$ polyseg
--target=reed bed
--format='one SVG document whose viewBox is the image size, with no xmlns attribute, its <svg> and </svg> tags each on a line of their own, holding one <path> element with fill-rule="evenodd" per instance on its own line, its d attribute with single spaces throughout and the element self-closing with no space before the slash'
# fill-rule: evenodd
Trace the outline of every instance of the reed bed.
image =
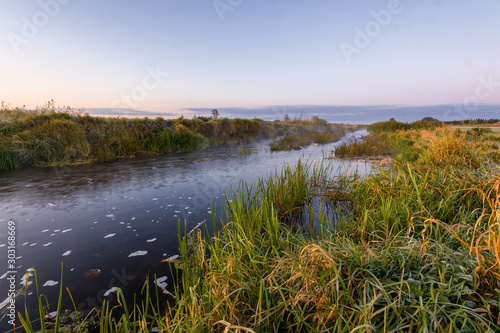
<svg viewBox="0 0 500 333">
<path fill-rule="evenodd" d="M 55 107 L 55 102 L 51 101 L 33 110 L 27 110 L 23 108 L 11 108 L 3 104 L 0 108 L 0 171 L 33 166 L 61 165 L 94 162 L 102 162 L 142 155 L 155 155 L 196 150 L 222 144 L 244 143 L 261 138 L 270 138 L 330 127 L 325 121 L 316 117 L 312 120 L 281 121 L 269 122 L 258 119 L 237 119 L 202 117 L 187 119 L 183 117 L 173 120 L 165 120 L 160 117 L 153 119 L 133 119 L 92 117 L 80 110 L 75 110 L 70 107 L 61 108 Z M 322 136 L 318 134 L 317 141 L 324 140 Z"/>
<path fill-rule="evenodd" d="M 393 156 L 393 163 L 362 177 L 356 173 L 342 174 L 325 162 L 318 164 L 303 162 L 278 170 L 268 178 L 260 178 L 249 184 L 242 182 L 214 210 L 212 226 L 202 225 L 189 232 L 180 222 L 181 271 L 172 264 L 172 269 L 180 274 L 180 281 L 175 292 L 177 303 L 163 312 L 156 306 L 154 310 L 136 305 L 127 307 L 122 299 L 122 315 L 112 320 L 108 309 L 103 310 L 100 332 L 151 332 L 153 327 L 166 332 L 500 332 L 500 160 L 492 153 L 496 140 L 486 136 L 472 136 L 445 128 L 385 132 L 391 147 L 400 149 Z M 320 213 L 314 202 L 319 198 L 340 214 Z M 347 211 L 340 212 L 346 200 L 352 203 Z"/>
<path fill-rule="evenodd" d="M 315 131 L 313 132 L 301 133 L 292 135 L 288 135 L 270 143 L 270 150 L 273 151 L 296 150 L 306 147 L 314 143 L 320 144 L 324 144 L 339 141 L 343 137 L 350 128 L 334 127 L 332 126 L 331 130 L 320 132 Z"/>
<path fill-rule="evenodd" d="M 398 153 L 398 158 L 389 169 L 381 169 L 365 178 L 342 176 L 342 195 L 352 195 L 353 215 L 342 215 L 335 223 L 335 228 L 317 228 L 314 233 L 307 228 L 290 228 L 290 219 L 281 212 L 306 206 L 315 184 L 329 179 L 310 176 L 315 173 L 329 174 L 316 167 L 300 165 L 249 186 L 242 184 L 233 200 L 225 202 L 224 219 L 228 221 L 214 237 L 186 236 L 197 250 L 184 246 L 183 263 L 196 266 L 183 285 L 179 305 L 168 314 L 170 330 L 178 332 L 357 332 L 449 332 L 454 331 L 494 332 L 500 330 L 500 255 L 499 241 L 500 173 L 497 161 L 488 156 L 489 142 L 481 140 L 465 145 L 464 137 L 445 129 L 411 131 L 397 134 L 401 140 L 411 140 L 415 154 Z M 282 210 L 282 197 L 291 206 Z M 320 218 L 316 223 L 327 223 Z"/>
</svg>

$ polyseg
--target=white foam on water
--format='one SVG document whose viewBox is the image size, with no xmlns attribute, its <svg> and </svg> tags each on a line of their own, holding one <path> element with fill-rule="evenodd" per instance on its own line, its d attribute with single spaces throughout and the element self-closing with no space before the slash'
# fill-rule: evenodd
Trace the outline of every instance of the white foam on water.
<svg viewBox="0 0 500 333">
<path fill-rule="evenodd" d="M 175 213 L 181 213 L 181 211 L 175 211 Z"/>
<path fill-rule="evenodd" d="M 48 206 L 53 207 L 57 206 L 56 205 L 51 203 L 48 203 Z"/>
<path fill-rule="evenodd" d="M 164 288 L 168 285 L 165 281 L 169 278 L 166 276 L 165 276 L 158 278 L 156 281 L 157 285 L 161 288 Z"/>
<path fill-rule="evenodd" d="M 158 239 L 155 238 L 147 240 L 148 243 L 151 243 L 157 240 Z"/>
<path fill-rule="evenodd" d="M 56 233 L 62 231 L 59 229 L 55 229 L 54 232 Z"/>
<path fill-rule="evenodd" d="M 103 237 L 106 238 L 110 238 L 115 236 L 116 234 L 117 233 L 113 233 L 109 234 Z"/>
<path fill-rule="evenodd" d="M 124 225 L 126 223 L 124 222 L 120 222 L 118 223 Z"/>
<path fill-rule="evenodd" d="M 40 232 L 43 233 L 50 231 L 49 230 L 49 229 L 45 229 Z"/>
<path fill-rule="evenodd" d="M 131 228 L 131 226 L 127 226 L 126 228 Z"/>
<path fill-rule="evenodd" d="M 49 242 L 45 244 L 42 245 L 45 247 L 47 247 L 51 245 L 52 243 L 53 245 L 53 242 Z"/>
<path fill-rule="evenodd" d="M 140 251 L 137 251 L 133 253 L 132 253 L 127 257 L 143 256 L 147 254 L 148 252 L 149 251 L 144 251 L 138 250 Z"/>
<path fill-rule="evenodd" d="M 156 201 L 160 199 L 158 198 L 153 198 L 152 201 Z"/>
<path fill-rule="evenodd" d="M 28 277 L 28 273 L 25 273 L 21 278 L 20 283 L 21 285 L 26 286 L 26 278 Z M 28 281 L 27 285 L 29 286 L 30 285 L 34 282 L 32 281 Z M 32 277 L 32 274 L 30 274 L 30 277 Z"/>
<path fill-rule="evenodd" d="M 181 257 L 179 256 L 181 255 L 176 255 L 172 256 L 166 259 L 167 260 L 175 260 Z"/>
<path fill-rule="evenodd" d="M 111 218 L 115 218 L 115 215 L 113 214 L 109 214 L 104 216 L 107 216 L 105 217 Z"/>
<path fill-rule="evenodd" d="M 54 232 L 53 234 L 49 235 L 52 237 L 55 236 Z"/>
<path fill-rule="evenodd" d="M 66 252 L 61 255 L 63 256 L 69 256 L 67 255 L 71 254 L 71 250 L 70 250 L 66 251 Z"/>
<path fill-rule="evenodd" d="M 12 301 L 12 297 L 8 297 L 8 298 L 4 300 L 4 301 L 0 303 L 0 309 L 2 309 L 6 306 Z"/>
<path fill-rule="evenodd" d="M 132 217 L 131 219 L 132 221 L 136 219 L 136 217 Z"/>
<path fill-rule="evenodd" d="M 72 231 L 72 228 L 68 229 L 62 230 L 62 233 L 64 233 Z"/>
<path fill-rule="evenodd" d="M 27 245 L 29 242 L 25 242 L 21 245 L 23 246 Z"/>
<path fill-rule="evenodd" d="M 74 268 L 71 268 L 70 271 L 74 271 Z"/>
<path fill-rule="evenodd" d="M 210 210 L 206 211 L 210 214 L 213 212 Z"/>
<path fill-rule="evenodd" d="M 5 247 L 7 245 L 5 244 L 0 244 L 0 247 Z"/>
<path fill-rule="evenodd" d="M 49 286 L 50 287 L 57 285 L 59 282 L 51 280 L 46 281 L 43 285 L 43 287 Z"/>
<path fill-rule="evenodd" d="M 8 272 L 7 272 L 1 276 L 0 275 L 0 279 L 3 279 L 7 276 Z"/>
<path fill-rule="evenodd" d="M 33 243 L 29 245 L 30 247 L 38 245 L 36 244 L 38 243 Z"/>
<path fill-rule="evenodd" d="M 118 288 L 116 287 L 112 287 L 112 288 L 105 292 L 103 296 L 105 296 L 105 297 L 116 291 L 117 291 Z"/>
</svg>

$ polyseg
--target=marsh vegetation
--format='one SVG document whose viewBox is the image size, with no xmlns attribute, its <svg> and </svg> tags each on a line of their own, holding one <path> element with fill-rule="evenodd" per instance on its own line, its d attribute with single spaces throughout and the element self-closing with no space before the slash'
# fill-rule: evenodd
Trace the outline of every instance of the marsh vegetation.
<svg viewBox="0 0 500 333">
<path fill-rule="evenodd" d="M 179 235 L 181 262 L 171 266 L 180 280 L 175 292 L 176 303 L 163 310 L 146 287 L 143 291 L 147 302 L 129 300 L 129 306 L 121 297 L 122 312 L 111 320 L 109 312 L 119 310 L 104 306 L 100 332 L 164 331 L 171 332 L 356 332 L 455 332 L 459 331 L 492 332 L 500 330 L 500 139 L 499 135 L 461 131 L 445 126 L 414 128 L 410 127 L 379 131 L 367 140 L 366 148 L 362 149 L 359 142 L 346 145 L 347 157 L 387 154 L 392 158 L 391 164 L 365 176 L 354 173 L 340 174 L 326 162 L 317 163 L 300 161 L 297 165 L 289 165 L 265 178 L 259 178 L 251 183 L 241 182 L 220 204 L 214 205 L 210 229 L 205 223 L 190 231 L 179 223 Z M 339 214 L 325 214 L 320 211 L 326 205 Z M 315 200 L 321 200 L 325 205 L 314 205 Z"/>
<path fill-rule="evenodd" d="M 84 112 L 67 107 L 63 108 L 56 107 L 54 101 L 50 102 L 33 110 L 27 110 L 23 108 L 11 108 L 2 104 L 0 111 L 0 171 L 32 166 L 44 166 L 113 161 L 117 159 L 145 155 L 155 155 L 189 151 L 220 145 L 240 143 L 247 143 L 253 140 L 306 133 L 316 133 L 316 142 L 329 142 L 334 127 L 325 121 L 316 117 L 311 120 L 277 121 L 271 122 L 258 119 L 231 119 L 219 117 L 219 113 L 210 117 L 194 117 L 190 119 L 182 117 L 172 120 L 166 120 L 160 117 L 153 119 L 144 118 L 140 119 L 112 118 L 93 117 Z M 335 138 L 340 138 L 336 131 Z"/>
</svg>

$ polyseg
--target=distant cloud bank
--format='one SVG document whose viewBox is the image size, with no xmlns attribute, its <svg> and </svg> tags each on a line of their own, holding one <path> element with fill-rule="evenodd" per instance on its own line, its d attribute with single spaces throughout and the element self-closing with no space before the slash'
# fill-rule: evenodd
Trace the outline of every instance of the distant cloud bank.
<svg viewBox="0 0 500 333">
<path fill-rule="evenodd" d="M 292 119 L 296 118 L 307 119 L 316 116 L 332 122 L 354 124 L 368 124 L 393 118 L 399 121 L 412 121 L 419 120 L 425 117 L 433 117 L 443 121 L 469 119 L 488 119 L 500 117 L 500 104 L 483 104 L 472 107 L 450 104 L 446 105 L 412 106 L 398 105 L 350 106 L 328 105 L 294 105 L 251 107 L 229 107 L 217 108 L 221 117 L 236 118 L 258 118 L 266 120 L 282 120 L 286 114 Z M 182 115 L 189 118 L 193 116 L 210 116 L 212 108 L 187 108 L 173 112 L 159 112 L 118 108 L 92 108 L 85 111 L 92 115 L 103 116 L 144 117 L 155 117 L 176 118 Z"/>
</svg>

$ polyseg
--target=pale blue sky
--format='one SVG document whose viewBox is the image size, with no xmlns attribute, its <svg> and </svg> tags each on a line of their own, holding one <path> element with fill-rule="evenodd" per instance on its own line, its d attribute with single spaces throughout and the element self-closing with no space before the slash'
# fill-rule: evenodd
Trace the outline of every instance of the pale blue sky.
<svg viewBox="0 0 500 333">
<path fill-rule="evenodd" d="M 267 0 L 160 0 L 136 1 L 54 0 L 22 1 L 0 0 L 0 99 L 14 106 L 35 106 L 53 98 L 59 104 L 90 110 L 118 108 L 166 113 L 173 112 L 190 114 L 189 109 L 218 108 L 288 105 L 418 105 L 479 103 L 500 104 L 500 0 L 391 0 L 387 1 Z"/>
</svg>

